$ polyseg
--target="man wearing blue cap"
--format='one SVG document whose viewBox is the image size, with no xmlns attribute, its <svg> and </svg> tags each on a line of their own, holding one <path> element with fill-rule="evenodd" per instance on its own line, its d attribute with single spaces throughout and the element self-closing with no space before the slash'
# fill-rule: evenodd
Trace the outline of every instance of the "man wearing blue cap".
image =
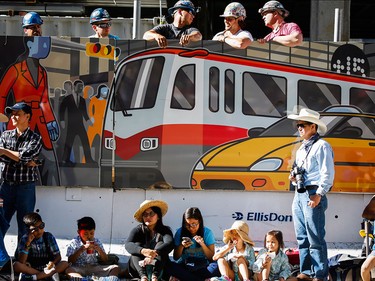
<svg viewBox="0 0 375 281">
<path fill-rule="evenodd" d="M 5 112 L 10 115 L 11 122 L 16 129 L 4 131 L 0 137 L 0 160 L 3 164 L 2 175 L 2 182 L 0 186 L 0 198 L 3 199 L 3 206 L 2 210 L 8 226 L 1 229 L 4 236 L 15 212 L 17 211 L 18 237 L 20 238 L 27 230 L 23 222 L 23 217 L 28 213 L 34 211 L 36 198 L 35 191 L 35 183 L 38 178 L 36 161 L 42 147 L 42 140 L 40 136 L 29 129 L 29 122 L 32 115 L 32 110 L 30 106 L 23 102 L 19 102 L 10 107 L 5 107 Z"/>
<path fill-rule="evenodd" d="M 180 45 L 185 46 L 192 42 L 199 41 L 202 39 L 202 35 L 197 28 L 190 27 L 199 9 L 195 8 L 192 2 L 188 0 L 179 0 L 173 7 L 168 9 L 169 14 L 173 16 L 173 23 L 169 24 L 164 24 L 157 26 L 150 30 L 145 32 L 143 38 L 144 39 L 149 41 L 154 40 L 158 43 L 159 47 L 164 48 L 168 46 L 167 39 L 180 39 Z"/>
<path fill-rule="evenodd" d="M 43 21 L 38 13 L 34 12 L 29 12 L 23 17 L 22 26 L 24 30 L 25 36 L 42 36 L 42 27 Z"/>
</svg>

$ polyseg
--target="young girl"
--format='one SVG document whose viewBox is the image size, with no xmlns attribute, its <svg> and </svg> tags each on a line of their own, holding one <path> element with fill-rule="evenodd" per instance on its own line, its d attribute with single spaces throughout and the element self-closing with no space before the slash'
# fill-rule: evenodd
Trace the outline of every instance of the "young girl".
<svg viewBox="0 0 375 281">
<path fill-rule="evenodd" d="M 264 280 L 276 280 L 283 281 L 289 278 L 291 274 L 288 257 L 282 250 L 284 246 L 283 237 L 282 232 L 278 230 L 273 230 L 268 232 L 265 236 L 264 244 L 264 248 L 259 251 L 256 262 L 254 263 L 253 270 L 256 275 L 257 281 Z"/>
<path fill-rule="evenodd" d="M 223 247 L 214 255 L 213 260 L 217 260 L 221 277 L 214 277 L 210 279 L 213 281 L 226 281 L 224 280 L 246 281 L 250 280 L 251 270 L 255 260 L 255 255 L 253 247 L 255 245 L 249 236 L 249 228 L 247 223 L 243 221 L 235 221 L 230 229 L 224 230 L 224 235 L 223 240 L 227 245 Z"/>
<path fill-rule="evenodd" d="M 167 265 L 167 270 L 170 276 L 170 281 L 180 280 L 181 281 L 203 281 L 208 278 L 218 275 L 217 263 L 212 263 L 212 258 L 214 254 L 215 240 L 213 232 L 208 228 L 204 226 L 202 214 L 198 208 L 193 207 L 187 209 L 183 215 L 182 220 L 182 227 L 177 230 L 174 239 L 175 245 L 173 257 L 176 262 L 172 262 Z"/>
</svg>

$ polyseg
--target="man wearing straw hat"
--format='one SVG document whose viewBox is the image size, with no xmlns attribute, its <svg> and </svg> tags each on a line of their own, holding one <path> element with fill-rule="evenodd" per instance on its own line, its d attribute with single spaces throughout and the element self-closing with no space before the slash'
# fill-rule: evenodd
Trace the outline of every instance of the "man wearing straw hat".
<svg viewBox="0 0 375 281">
<path fill-rule="evenodd" d="M 303 143 L 296 152 L 296 158 L 289 178 L 296 187 L 292 208 L 294 225 L 300 256 L 300 274 L 296 277 L 300 280 L 307 280 L 320 281 L 327 280 L 328 276 L 327 245 L 325 239 L 325 212 L 328 206 L 327 194 L 330 190 L 333 184 L 334 176 L 334 169 L 333 152 L 331 146 L 325 141 L 321 139 L 320 134 L 324 134 L 327 130 L 327 126 L 320 119 L 320 113 L 307 108 L 303 108 L 298 115 L 294 114 L 289 115 L 288 118 L 296 121 L 296 126 Z"/>
</svg>

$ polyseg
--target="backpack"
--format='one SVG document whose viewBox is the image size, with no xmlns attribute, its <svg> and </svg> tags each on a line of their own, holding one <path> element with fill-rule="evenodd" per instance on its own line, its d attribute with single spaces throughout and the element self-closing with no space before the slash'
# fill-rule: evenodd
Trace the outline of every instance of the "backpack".
<svg viewBox="0 0 375 281">
<path fill-rule="evenodd" d="M 328 259 L 329 271 L 329 276 L 330 274 L 329 280 L 334 281 L 358 281 L 362 279 L 360 274 L 361 270 L 361 266 L 366 258 L 364 257 L 359 257 L 353 256 L 346 254 L 338 254 Z"/>
</svg>

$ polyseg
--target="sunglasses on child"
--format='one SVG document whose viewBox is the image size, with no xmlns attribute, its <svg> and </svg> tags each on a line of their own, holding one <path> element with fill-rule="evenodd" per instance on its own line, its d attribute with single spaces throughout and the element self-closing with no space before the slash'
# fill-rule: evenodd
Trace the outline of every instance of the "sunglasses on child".
<svg viewBox="0 0 375 281">
<path fill-rule="evenodd" d="M 38 226 L 36 226 L 32 228 L 29 228 L 29 232 L 32 233 L 38 230 L 41 230 L 45 228 L 45 223 L 43 222 Z"/>
</svg>

